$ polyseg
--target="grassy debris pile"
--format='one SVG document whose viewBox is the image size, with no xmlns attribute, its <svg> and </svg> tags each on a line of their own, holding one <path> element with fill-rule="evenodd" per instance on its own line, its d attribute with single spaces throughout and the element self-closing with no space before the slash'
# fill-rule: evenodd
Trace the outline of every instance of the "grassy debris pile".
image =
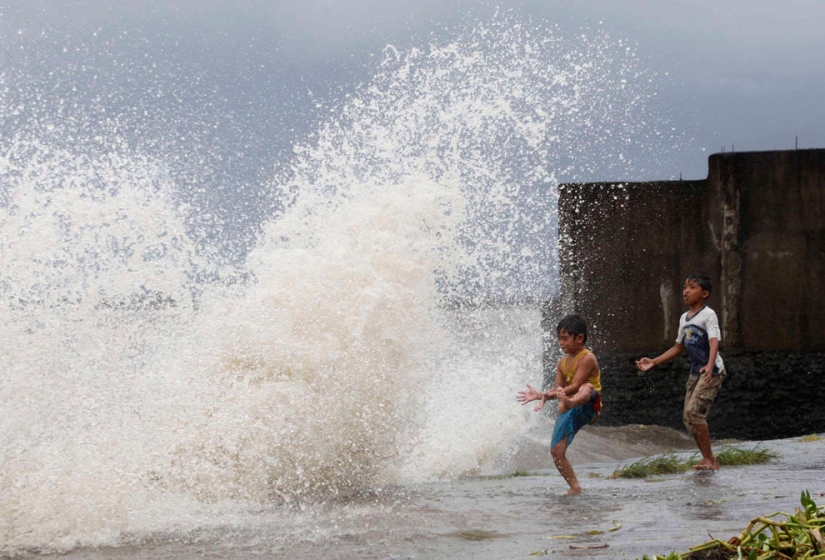
<svg viewBox="0 0 825 560">
<path fill-rule="evenodd" d="M 651 476 L 682 473 L 692 468 L 699 461 L 695 455 L 686 461 L 680 460 L 673 455 L 663 455 L 644 459 L 616 469 L 608 478 L 645 478 Z M 776 453 L 757 447 L 746 449 L 731 445 L 726 445 L 716 454 L 716 458 L 721 466 L 736 466 L 766 463 L 778 457 Z"/>
<path fill-rule="evenodd" d="M 670 474 L 676 474 L 684 472 L 690 468 L 689 461 L 682 461 L 673 455 L 666 455 L 647 458 L 641 460 L 622 467 L 619 467 L 608 477 L 612 479 L 621 478 L 645 478 L 651 476 Z"/>
<path fill-rule="evenodd" d="M 642 560 L 724 560 L 731 559 L 760 560 L 779 559 L 806 560 L 825 559 L 825 540 L 822 534 L 825 529 L 825 507 L 818 507 L 812 499 L 808 491 L 803 491 L 801 497 L 802 508 L 797 508 L 794 515 L 785 514 L 780 512 L 767 516 L 754 518 L 739 537 L 733 537 L 726 542 L 716 539 L 691 548 L 688 552 L 681 554 L 674 552 L 666 556 L 644 556 Z M 772 519 L 783 515 L 784 520 Z"/>
</svg>

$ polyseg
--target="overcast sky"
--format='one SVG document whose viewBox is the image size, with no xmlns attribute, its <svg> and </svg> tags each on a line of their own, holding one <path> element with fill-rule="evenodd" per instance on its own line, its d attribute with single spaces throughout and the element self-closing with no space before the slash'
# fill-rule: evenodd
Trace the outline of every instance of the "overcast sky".
<svg viewBox="0 0 825 560">
<path fill-rule="evenodd" d="M 476 17 L 496 6 L 520 9 L 534 18 L 556 23 L 564 29 L 601 27 L 615 37 L 637 42 L 639 57 L 659 75 L 674 119 L 695 141 L 685 156 L 683 172 L 687 179 L 706 176 L 706 156 L 721 149 L 742 151 L 794 148 L 797 136 L 799 148 L 825 147 L 825 2 L 818 0 L 629 0 L 583 0 L 578 2 L 546 0 L 503 2 L 475 10 Z M 333 42 L 375 31 L 387 41 L 399 40 L 411 29 L 438 27 L 438 22 L 454 21 L 478 3 L 443 0 L 384 2 L 377 0 L 334 2 L 311 0 L 287 9 L 295 26 L 321 48 Z"/>
<path fill-rule="evenodd" d="M 516 10 L 535 20 L 546 21 L 572 33 L 579 29 L 602 29 L 614 37 L 635 42 L 639 59 L 657 76 L 663 109 L 689 140 L 673 174 L 695 179 L 706 176 L 706 156 L 721 149 L 741 151 L 793 148 L 797 137 L 799 148 L 825 147 L 825 3 L 821 0 L 706 0 L 584 0 L 576 2 L 537 0 L 491 3 L 462 0 L 276 0 L 266 1 L 195 0 L 154 2 L 86 0 L 66 1 L 36 0 L 25 2 L 0 1 L 0 20 L 3 33 L 36 36 L 44 30 L 83 30 L 142 21 L 193 22 L 204 27 L 204 33 L 231 34 L 235 23 L 252 19 L 265 24 L 278 37 L 283 65 L 312 66 L 312 72 L 329 74 L 328 83 L 345 81 L 350 67 L 379 53 L 384 44 L 425 44 L 427 35 L 443 33 L 447 27 L 487 17 L 496 10 Z M 643 180 L 665 177 L 628 177 Z"/>
<path fill-rule="evenodd" d="M 34 177 L 55 158 L 56 165 L 91 157 L 157 162 L 186 210 L 187 225 L 206 251 L 217 259 L 241 264 L 260 236 L 261 226 L 279 215 L 287 200 L 275 185 L 288 184 L 304 146 L 321 145 L 319 169 L 365 127 L 384 140 L 385 125 L 395 127 L 392 147 L 382 149 L 396 159 L 366 180 L 390 177 L 423 145 L 435 157 L 473 169 L 515 172 L 496 177 L 491 186 L 461 174 L 483 210 L 485 194 L 501 187 L 521 189 L 507 218 L 468 220 L 485 226 L 474 240 L 501 242 L 499 250 L 485 253 L 492 283 L 478 285 L 493 297 L 547 296 L 554 288 L 554 213 L 544 211 L 554 192 L 544 181 L 548 175 L 561 182 L 636 181 L 706 178 L 708 156 L 719 151 L 777 150 L 798 148 L 825 148 L 825 0 L 580 0 L 524 0 L 495 3 L 461 0 L 0 0 L 0 161 L 31 162 Z M 371 151 L 343 151 L 345 171 L 372 167 Z M 378 65 L 389 44 L 397 62 L 406 74 Z M 472 128 L 503 107 L 515 120 L 492 118 L 490 128 Z M 374 102 L 379 124 L 357 109 Z M 342 129 L 324 144 L 323 124 Z M 464 151 L 433 151 L 453 143 L 462 145 Z M 548 174 L 531 183 L 534 169 Z M 7 201 L 0 181 L 0 206 Z M 60 178 L 65 169 L 51 169 Z"/>
</svg>

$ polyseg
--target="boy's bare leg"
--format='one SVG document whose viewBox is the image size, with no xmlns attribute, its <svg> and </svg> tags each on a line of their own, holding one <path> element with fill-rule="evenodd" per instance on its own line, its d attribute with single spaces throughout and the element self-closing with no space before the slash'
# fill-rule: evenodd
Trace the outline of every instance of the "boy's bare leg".
<svg viewBox="0 0 825 560">
<path fill-rule="evenodd" d="M 710 439 L 707 423 L 695 426 L 693 436 L 695 441 L 703 457 L 701 461 L 693 467 L 696 470 L 719 470 L 719 465 L 713 454 Z"/>
<path fill-rule="evenodd" d="M 584 404 L 590 400 L 594 390 L 593 386 L 589 383 L 584 383 L 573 396 L 569 397 L 564 394 L 563 390 L 560 390 L 557 395 L 559 402 L 559 412 L 563 413 L 571 409 Z"/>
<path fill-rule="evenodd" d="M 567 441 L 565 439 L 551 448 L 551 453 L 555 464 L 559 472 L 571 488 L 566 494 L 569 495 L 581 494 L 582 490 L 572 467 L 566 456 Z"/>
</svg>

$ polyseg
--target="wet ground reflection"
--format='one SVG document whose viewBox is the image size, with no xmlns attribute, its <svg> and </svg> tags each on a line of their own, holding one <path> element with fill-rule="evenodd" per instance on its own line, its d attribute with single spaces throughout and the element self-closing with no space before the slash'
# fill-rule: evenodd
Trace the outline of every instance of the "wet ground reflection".
<svg viewBox="0 0 825 560">
<path fill-rule="evenodd" d="M 816 500 L 825 501 L 825 438 L 809 442 L 796 439 L 761 442 L 762 446 L 782 456 L 771 464 L 724 468 L 716 473 L 696 472 L 634 480 L 608 478 L 619 464 L 615 461 L 575 464 L 585 494 L 580 496 L 558 496 L 567 489 L 563 479 L 552 469 L 534 471 L 528 476 L 479 477 L 386 489 L 372 497 L 326 508 L 303 518 L 301 527 L 286 527 L 276 512 L 260 513 L 259 523 L 240 532 L 228 530 L 216 537 L 185 544 L 160 542 L 110 550 L 78 550 L 65 558 L 100 560 L 105 558 L 220 559 L 257 556 L 317 560 L 350 559 L 418 559 L 485 560 L 550 555 L 560 558 L 640 558 L 645 554 L 665 554 L 674 550 L 684 551 L 713 537 L 726 539 L 741 532 L 754 517 L 779 511 L 792 512 L 799 503 L 800 492 L 808 489 Z M 692 450 L 679 453 L 686 459 Z"/>
</svg>

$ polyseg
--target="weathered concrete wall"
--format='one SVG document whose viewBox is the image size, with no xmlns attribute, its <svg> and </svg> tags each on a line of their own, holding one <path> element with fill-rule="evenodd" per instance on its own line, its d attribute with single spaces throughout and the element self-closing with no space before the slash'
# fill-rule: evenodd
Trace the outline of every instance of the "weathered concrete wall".
<svg viewBox="0 0 825 560">
<path fill-rule="evenodd" d="M 790 351 L 825 350 L 825 149 L 780 152 L 735 154 L 735 157 L 711 158 L 711 185 L 717 173 L 721 183 L 733 182 L 740 197 L 740 235 L 739 249 L 742 265 L 740 277 L 742 302 L 739 306 L 739 346 L 755 350 L 786 350 Z"/>
<path fill-rule="evenodd" d="M 564 185 L 560 188 L 559 214 L 561 285 L 562 307 L 567 311 L 579 313 L 589 319 L 592 344 L 604 351 L 646 350 L 659 347 L 674 340 L 682 307 L 682 271 L 700 268 L 719 278 L 718 253 L 713 244 L 708 226 L 713 218 L 702 201 L 705 190 L 705 181 L 679 182 Z"/>
<path fill-rule="evenodd" d="M 744 439 L 771 439 L 779 437 L 793 437 L 825 431 L 824 393 L 821 387 L 825 362 L 825 353 L 757 352 L 726 348 L 724 354 L 728 376 L 714 404 L 709 419 L 710 431 L 714 437 L 730 437 Z M 603 373 L 605 405 L 599 422 L 605 425 L 619 425 L 633 423 L 661 425 L 683 430 L 682 411 L 687 373 L 687 358 L 678 358 L 643 375 L 637 375 L 634 363 L 640 354 L 604 352 L 598 356 Z"/>
<path fill-rule="evenodd" d="M 774 437 L 825 430 L 825 384 L 821 378 L 825 342 L 825 150 L 715 154 L 709 158 L 709 177 L 702 181 L 561 185 L 559 205 L 560 255 L 562 286 L 560 300 L 546 307 L 545 324 L 551 328 L 564 313 L 576 312 L 588 319 L 592 331 L 589 342 L 603 364 L 605 392 L 605 424 L 652 423 L 681 428 L 681 410 L 687 367 L 681 358 L 640 378 L 632 364 L 641 355 L 655 355 L 672 346 L 683 307 L 681 295 L 684 276 L 699 269 L 709 273 L 715 282 L 709 305 L 717 311 L 723 332 L 722 351 L 730 374 L 710 419 L 711 431 L 717 437 Z M 554 365 L 548 351 L 547 368 Z"/>
</svg>

